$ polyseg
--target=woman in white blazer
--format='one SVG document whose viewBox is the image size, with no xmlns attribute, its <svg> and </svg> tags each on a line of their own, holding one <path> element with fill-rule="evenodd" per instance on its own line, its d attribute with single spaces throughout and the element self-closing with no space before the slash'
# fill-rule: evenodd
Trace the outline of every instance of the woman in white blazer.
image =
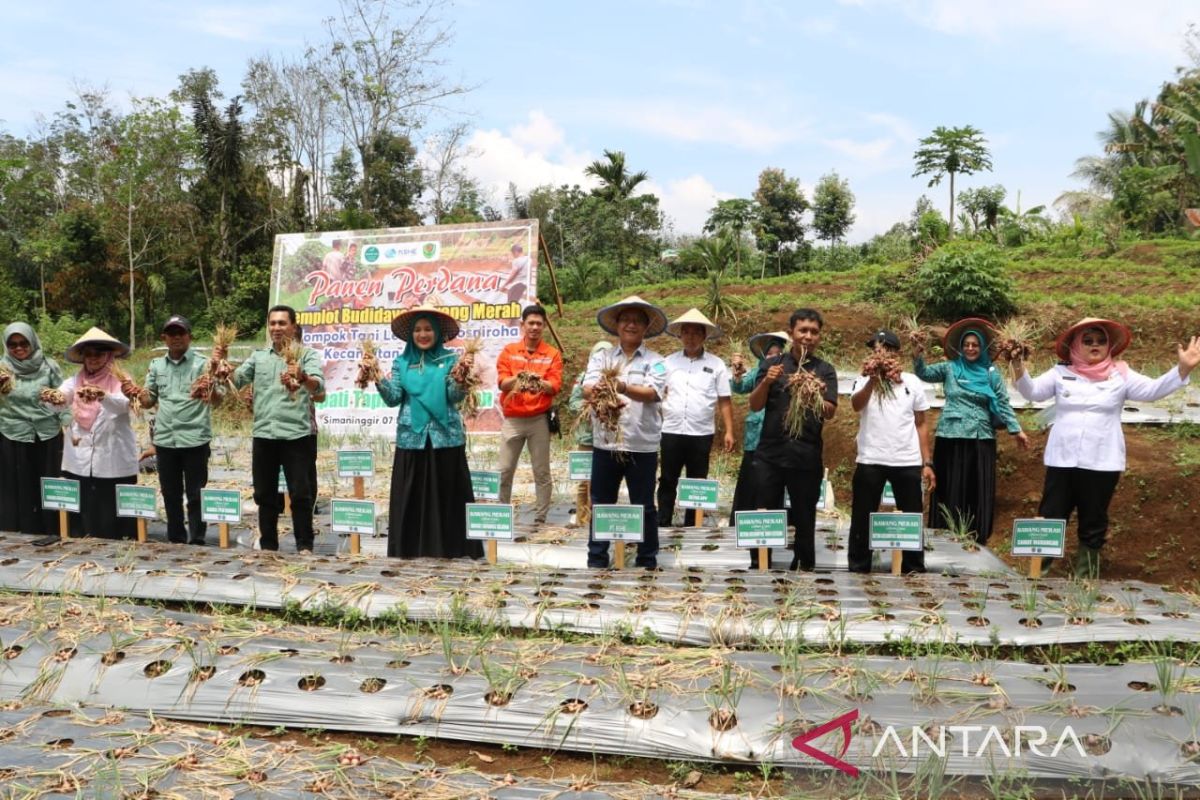
<svg viewBox="0 0 1200 800">
<path fill-rule="evenodd" d="M 1126 362 L 1114 359 L 1130 345 L 1131 333 L 1125 325 L 1106 319 L 1085 318 L 1059 335 L 1055 348 L 1060 363 L 1035 378 L 1029 376 L 1022 361 L 1013 361 L 1015 388 L 1029 401 L 1055 400 L 1054 417 L 1044 456 L 1046 473 L 1039 513 L 1044 518 L 1069 520 L 1072 511 L 1078 511 L 1079 549 L 1074 566 L 1077 577 L 1098 578 L 1100 555 L 1108 531 L 1108 508 L 1125 464 L 1125 445 L 1120 418 L 1125 400 L 1150 401 L 1160 399 L 1186 385 L 1190 371 L 1200 363 L 1200 337 L 1193 337 L 1187 346 L 1178 346 L 1178 365 L 1155 380 L 1131 370 Z"/>
</svg>

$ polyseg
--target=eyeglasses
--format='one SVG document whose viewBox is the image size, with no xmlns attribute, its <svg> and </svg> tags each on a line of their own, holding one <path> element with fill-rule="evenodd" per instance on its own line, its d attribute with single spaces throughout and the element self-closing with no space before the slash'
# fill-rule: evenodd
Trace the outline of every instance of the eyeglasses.
<svg viewBox="0 0 1200 800">
<path fill-rule="evenodd" d="M 1082 345 L 1087 346 L 1096 346 L 1108 344 L 1107 338 L 1103 336 L 1088 336 L 1086 335 L 1081 338 Z"/>
</svg>

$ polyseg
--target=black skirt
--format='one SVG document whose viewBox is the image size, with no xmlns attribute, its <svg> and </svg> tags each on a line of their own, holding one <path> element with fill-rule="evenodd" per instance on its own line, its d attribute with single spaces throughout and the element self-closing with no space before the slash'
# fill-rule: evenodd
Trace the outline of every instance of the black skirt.
<svg viewBox="0 0 1200 800">
<path fill-rule="evenodd" d="M 943 504 L 958 517 L 969 517 L 975 540 L 985 544 L 992 532 L 995 503 L 995 471 L 997 452 L 995 439 L 971 439 L 939 437 L 935 438 L 934 455 L 934 469 L 936 477 L 936 487 L 929 513 L 929 528 L 948 528 L 948 521 L 942 513 Z"/>
<path fill-rule="evenodd" d="M 758 506 L 757 501 L 757 486 L 755 482 L 754 457 L 755 451 L 745 450 L 743 455 L 736 482 L 732 503 L 731 513 L 742 510 L 756 510 Z"/>
<path fill-rule="evenodd" d="M 60 477 L 64 436 L 60 433 L 50 439 L 29 443 L 12 440 L 0 434 L 0 530 L 33 534 L 58 533 L 57 511 L 42 511 L 40 481 L 42 477 Z"/>
<path fill-rule="evenodd" d="M 428 446 L 422 450 L 396 448 L 394 457 L 389 507 L 388 556 L 403 558 L 433 557 L 438 558 L 480 558 L 483 554 L 482 541 L 466 539 L 466 503 L 475 502 L 464 446 L 436 449 Z"/>
<path fill-rule="evenodd" d="M 63 477 L 78 480 L 80 484 L 80 514 L 69 513 L 69 533 L 72 538 L 85 537 L 96 537 L 110 539 L 136 539 L 137 527 L 136 518 L 117 517 L 116 490 L 117 485 L 136 485 L 137 475 L 114 478 L 101 478 L 77 475 L 64 471 Z"/>
</svg>

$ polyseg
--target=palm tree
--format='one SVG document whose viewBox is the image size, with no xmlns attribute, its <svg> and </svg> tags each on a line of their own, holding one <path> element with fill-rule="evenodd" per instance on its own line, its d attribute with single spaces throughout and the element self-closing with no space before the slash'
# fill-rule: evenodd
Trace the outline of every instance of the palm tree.
<svg viewBox="0 0 1200 800">
<path fill-rule="evenodd" d="M 950 236 L 953 237 L 954 211 L 954 184 L 956 174 L 971 174 L 978 171 L 991 171 L 992 164 L 982 132 L 970 125 L 953 128 L 937 127 L 931 135 L 920 140 L 920 146 L 914 154 L 916 168 L 912 176 L 932 174 L 928 185 L 932 187 L 940 183 L 943 175 L 949 174 L 950 206 L 948 218 L 950 226 Z"/>
<path fill-rule="evenodd" d="M 593 190 L 593 194 L 609 201 L 623 200 L 632 196 L 634 189 L 649 178 L 645 170 L 630 174 L 626 167 L 626 158 L 624 152 L 604 150 L 604 160 L 598 160 L 593 162 L 584 169 L 585 175 L 598 178 L 601 182 L 601 186 Z"/>
<path fill-rule="evenodd" d="M 719 201 L 711 211 L 703 229 L 705 233 L 716 233 L 729 232 L 736 247 L 735 258 L 736 267 L 735 274 L 740 278 L 740 259 L 744 233 L 758 213 L 758 206 L 753 200 L 740 198 Z"/>
</svg>

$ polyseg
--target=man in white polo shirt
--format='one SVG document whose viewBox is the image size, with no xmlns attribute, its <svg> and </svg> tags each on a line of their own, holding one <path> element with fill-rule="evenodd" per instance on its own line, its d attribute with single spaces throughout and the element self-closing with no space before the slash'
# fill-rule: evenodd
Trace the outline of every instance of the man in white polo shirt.
<svg viewBox="0 0 1200 800">
<path fill-rule="evenodd" d="M 662 463 L 657 498 L 660 526 L 670 526 L 673 518 L 678 481 L 685 467 L 689 478 L 707 478 L 709 460 L 715 434 L 715 410 L 720 412 L 724 428 L 723 449 L 731 453 L 734 446 L 730 376 L 724 361 L 704 349 L 707 339 L 721 336 L 720 328 L 709 320 L 697 309 L 693 308 L 667 326 L 667 332 L 681 339 L 684 349 L 666 357 L 667 387 L 663 405 Z M 685 512 L 684 525 L 695 525 L 695 511 L 690 509 Z"/>
<path fill-rule="evenodd" d="M 859 376 L 852 387 L 851 405 L 860 417 L 856 464 L 852 487 L 853 495 L 848 555 L 849 571 L 867 573 L 871 571 L 872 555 L 869 545 L 869 515 L 878 510 L 885 484 L 891 482 L 898 511 L 920 513 L 923 509 L 923 480 L 932 490 L 936 480 L 932 466 L 932 452 L 926 413 L 929 407 L 922 383 L 912 373 L 897 371 L 891 378 L 891 392 L 878 391 L 878 377 Z M 900 341 L 893 332 L 881 329 L 866 342 L 874 351 L 899 355 Z M 902 570 L 906 572 L 924 572 L 924 553 L 916 551 L 903 551 Z"/>
</svg>

